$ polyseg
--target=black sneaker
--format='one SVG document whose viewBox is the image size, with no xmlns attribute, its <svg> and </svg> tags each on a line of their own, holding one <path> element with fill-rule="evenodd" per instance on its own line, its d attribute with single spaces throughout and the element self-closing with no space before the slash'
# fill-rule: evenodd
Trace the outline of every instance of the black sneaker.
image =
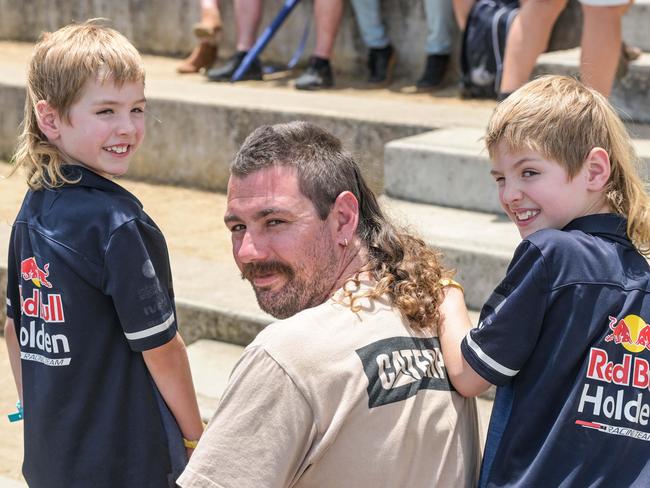
<svg viewBox="0 0 650 488">
<path fill-rule="evenodd" d="M 228 60 L 227 60 L 225 64 L 207 71 L 207 76 L 210 81 L 217 81 L 219 82 L 230 81 L 233 75 L 248 52 L 244 51 L 239 51 Z M 262 68 L 259 59 L 255 59 L 241 79 L 241 81 L 248 80 L 262 80 Z"/>
<path fill-rule="evenodd" d="M 368 81 L 369 83 L 378 84 L 388 83 L 391 81 L 396 59 L 396 54 L 392 46 L 388 45 L 387 47 L 376 49 L 370 49 L 368 57 L 368 64 L 369 74 Z"/>
<path fill-rule="evenodd" d="M 416 87 L 420 89 L 430 89 L 439 86 L 442 82 L 449 61 L 450 55 L 445 55 L 432 54 L 427 56 L 426 66 L 423 75 L 416 83 Z"/>
<path fill-rule="evenodd" d="M 330 88 L 334 85 L 333 76 L 329 60 L 322 58 L 311 56 L 307 69 L 295 82 L 295 88 L 301 90 L 316 90 L 324 88 Z"/>
</svg>

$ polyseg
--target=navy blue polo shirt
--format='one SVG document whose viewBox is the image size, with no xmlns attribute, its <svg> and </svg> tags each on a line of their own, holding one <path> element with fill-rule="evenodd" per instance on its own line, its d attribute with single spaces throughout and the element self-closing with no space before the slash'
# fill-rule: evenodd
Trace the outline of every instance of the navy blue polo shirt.
<svg viewBox="0 0 650 488">
<path fill-rule="evenodd" d="M 462 343 L 462 353 L 472 368 L 488 381 L 498 386 L 482 467 L 481 486 L 500 487 L 575 487 L 598 486 L 650 487 L 650 276 L 649 263 L 636 251 L 627 237 L 625 219 L 611 213 L 579 217 L 562 230 L 541 230 L 529 236 L 518 246 L 506 276 L 483 307 L 478 328 L 471 330 Z"/>
<path fill-rule="evenodd" d="M 54 190 L 28 191 L 13 227 L 9 250 L 7 316 L 13 318 L 20 347 L 25 415 L 25 450 L 23 473 L 31 488 L 165 487 L 171 469 L 168 440 L 162 420 L 166 407 L 159 405 L 159 395 L 145 365 L 141 352 L 167 343 L 177 333 L 170 267 L 166 245 L 161 232 L 143 210 L 141 203 L 122 187 L 82 167 L 70 167 L 67 176 L 81 180 Z"/>
</svg>

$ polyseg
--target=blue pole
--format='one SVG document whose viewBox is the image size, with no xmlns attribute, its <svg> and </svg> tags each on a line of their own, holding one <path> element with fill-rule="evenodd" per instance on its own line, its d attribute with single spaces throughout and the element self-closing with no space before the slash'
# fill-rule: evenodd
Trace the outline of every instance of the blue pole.
<svg viewBox="0 0 650 488">
<path fill-rule="evenodd" d="M 296 5 L 298 4 L 300 0 L 285 0 L 284 4 L 269 26 L 265 29 L 261 36 L 257 39 L 254 45 L 248 52 L 232 76 L 231 81 L 234 82 L 239 81 L 247 71 L 252 63 L 260 54 Z"/>
</svg>

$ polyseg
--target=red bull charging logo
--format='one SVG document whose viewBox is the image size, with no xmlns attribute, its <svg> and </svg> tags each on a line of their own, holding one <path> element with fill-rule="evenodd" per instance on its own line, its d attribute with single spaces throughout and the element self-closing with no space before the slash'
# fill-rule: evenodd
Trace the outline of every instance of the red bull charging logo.
<svg viewBox="0 0 650 488">
<path fill-rule="evenodd" d="M 609 316 L 609 327 L 612 332 L 604 338 L 606 342 L 614 341 L 615 344 L 620 344 L 627 350 L 634 353 L 642 352 L 646 349 L 650 350 L 650 326 L 641 317 L 634 315 L 629 315 L 620 320 L 615 317 Z"/>
<path fill-rule="evenodd" d="M 24 280 L 30 280 L 38 287 L 44 286 L 48 288 L 52 288 L 52 284 L 47 279 L 49 275 L 49 263 L 45 264 L 41 270 L 37 263 L 35 257 L 31 257 L 23 260 L 21 263 L 21 275 Z"/>
</svg>

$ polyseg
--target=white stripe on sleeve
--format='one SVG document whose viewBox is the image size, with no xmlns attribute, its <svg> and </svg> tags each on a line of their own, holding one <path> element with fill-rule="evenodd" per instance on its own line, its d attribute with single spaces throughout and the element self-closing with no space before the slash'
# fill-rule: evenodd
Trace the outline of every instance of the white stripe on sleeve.
<svg viewBox="0 0 650 488">
<path fill-rule="evenodd" d="M 518 370 L 513 370 L 502 365 L 483 352 L 479 346 L 472 339 L 469 332 L 466 337 L 468 345 L 475 353 L 479 358 L 482 361 L 487 365 L 496 371 L 506 376 L 513 377 L 520 371 Z"/>
<path fill-rule="evenodd" d="M 141 331 L 132 333 L 125 333 L 126 338 L 129 340 L 136 340 L 141 339 L 155 335 L 166 330 L 173 324 L 174 320 L 174 315 L 172 312 L 168 318 L 162 323 Z"/>
</svg>

